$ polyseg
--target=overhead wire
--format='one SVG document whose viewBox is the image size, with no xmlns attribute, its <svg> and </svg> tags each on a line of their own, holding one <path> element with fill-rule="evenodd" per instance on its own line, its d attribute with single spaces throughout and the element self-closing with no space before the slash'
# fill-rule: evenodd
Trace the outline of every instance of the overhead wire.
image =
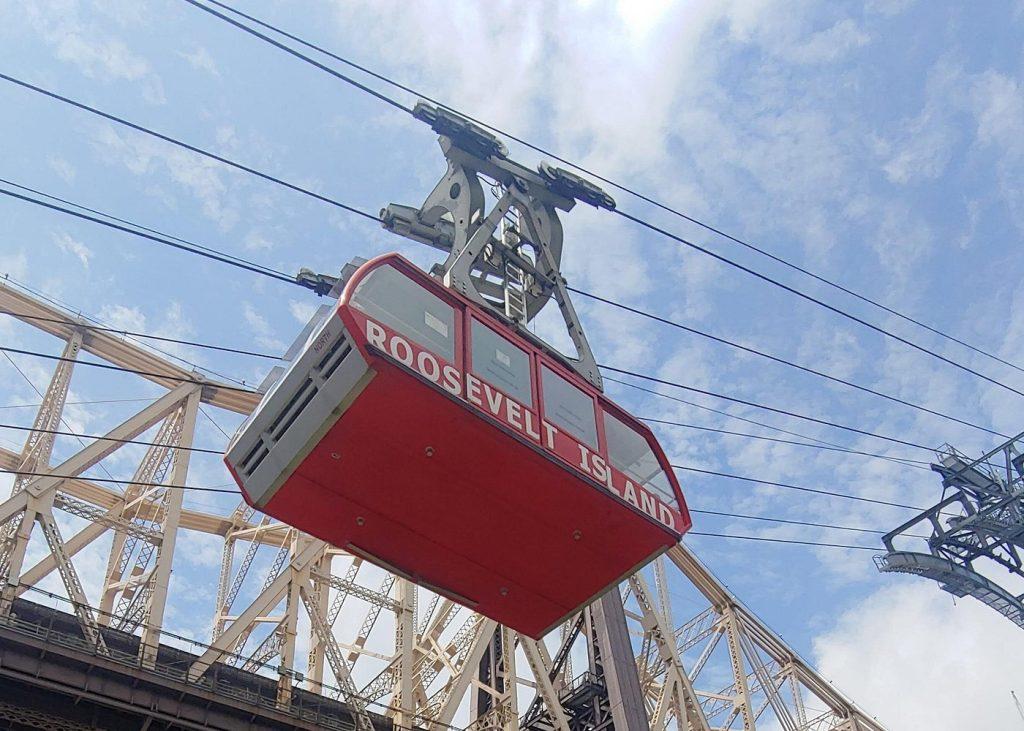
<svg viewBox="0 0 1024 731">
<path fill-rule="evenodd" d="M 22 200 L 75 216 L 162 244 L 252 272 L 277 279 L 282 279 L 295 286 L 301 286 L 297 281 L 268 273 L 255 266 L 232 261 L 215 250 L 204 247 L 204 251 L 199 250 L 191 242 L 187 244 L 171 241 L 169 237 L 161 232 L 151 233 L 155 229 L 141 230 L 133 228 L 134 224 L 122 225 L 77 212 L 70 209 L 9 191 L 0 189 L 0 193 L 13 196 Z M 790 411 L 766 406 L 753 402 L 667 381 L 651 376 L 601 364 L 603 369 L 692 391 L 790 416 L 849 431 L 931 451 L 932 448 L 891 437 L 883 436 L 864 430 L 839 424 L 831 421 L 803 415 Z M 956 421 L 963 421 L 953 417 L 949 417 Z"/>
<path fill-rule="evenodd" d="M 839 447 L 835 447 L 768 436 L 735 431 L 701 425 L 692 424 L 649 417 L 639 416 L 640 420 L 649 424 L 663 425 L 677 427 L 726 435 L 816 449 L 827 451 L 832 451 L 892 461 L 911 467 L 928 470 L 929 461 L 898 457 Z"/>
<path fill-rule="evenodd" d="M 713 391 L 707 390 L 604 364 L 598 364 L 601 369 L 684 390 L 720 399 L 819 424 L 886 441 L 927 451 L 934 452 L 936 448 L 887 435 L 880 434 L 832 421 L 810 416 L 789 410 L 770 406 L 749 400 L 722 394 Z"/>
<path fill-rule="evenodd" d="M 111 364 L 80 360 L 34 351 L 6 346 L 0 346 L 0 352 L 20 354 L 58 361 L 73 362 L 79 365 L 135 374 L 148 377 L 165 379 L 185 383 L 195 384 L 217 389 L 249 394 L 256 394 L 253 390 L 205 380 L 194 379 L 170 374 L 145 371 Z"/>
<path fill-rule="evenodd" d="M 70 431 L 53 430 L 31 426 L 26 426 L 4 423 L 0 423 L 0 429 L 7 429 L 40 433 L 58 436 L 67 436 L 82 439 L 91 439 L 99 441 L 154 447 L 161 447 L 177 451 L 185 451 L 205 454 L 222 455 L 224 450 L 180 445 L 174 445 L 142 440 L 112 437 L 107 435 L 87 434 Z"/>
<path fill-rule="evenodd" d="M 855 495 L 797 485 L 759 478 L 677 464 L 672 464 L 671 468 L 688 472 L 720 477 L 770 486 L 845 499 L 890 507 L 903 508 L 920 512 L 926 509 L 918 506 Z"/>
<path fill-rule="evenodd" d="M 99 331 L 106 330 L 120 335 L 127 340 L 133 340 L 140 345 L 168 358 L 189 366 L 194 370 L 198 370 L 245 387 L 249 387 L 245 380 L 234 377 L 212 368 L 197 363 L 182 356 L 141 341 L 142 335 L 129 332 L 130 331 L 110 327 L 97 318 L 87 314 L 81 309 L 57 299 L 53 296 L 16 279 L 6 273 L 2 275 L 2 281 L 13 285 L 53 305 L 75 313 L 76 320 L 67 318 L 55 321 L 77 329 Z M 53 319 L 42 316 L 35 316 L 24 313 L 0 310 L 0 314 L 5 314 L 25 320 L 47 321 Z M 148 334 L 146 338 L 167 342 L 173 342 L 184 345 L 190 345 L 190 341 Z M 88 320 L 96 325 L 89 325 L 81 320 Z"/>
<path fill-rule="evenodd" d="M 577 294 L 669 326 L 772 361 L 888 400 L 893 402 L 1007 439 L 1011 436 L 957 417 L 857 383 L 792 361 L 666 318 L 568 285 L 568 290 Z"/>
<path fill-rule="evenodd" d="M 836 289 L 982 355 L 1022 372 L 1024 368 L 881 303 L 809 270 L 654 199 L 627 186 L 592 171 L 524 139 L 467 114 L 445 103 L 317 45 L 218 0 L 207 0 L 212 4 L 315 51 L 367 74 L 393 87 L 436 104 L 494 132 L 580 171 L 656 207 Z M 633 216 L 616 209 L 615 213 L 712 256 L 727 264 L 737 267 L 874 330 L 994 384 L 1023 396 L 1024 392 L 1018 390 L 891 332 L 745 267 Z M 408 113 L 413 111 L 396 100 L 353 79 L 278 41 L 195 0 L 184 0 L 190 4 L 365 92 L 390 105 Z"/>
<path fill-rule="evenodd" d="M 59 480 L 84 480 L 94 482 L 124 485 L 132 485 L 140 487 L 159 487 L 192 491 L 231 494 L 240 494 L 237 489 L 222 488 L 188 485 L 177 485 L 127 479 L 103 478 L 79 475 L 58 474 L 47 472 L 25 471 L 0 468 L 0 473 L 33 477 L 44 477 L 55 478 Z"/>
<path fill-rule="evenodd" d="M 0 72 L 0 78 L 21 87 L 85 111 L 100 117 L 211 159 L 316 199 L 359 216 L 378 222 L 378 217 L 296 184 L 287 181 L 194 145 L 179 140 L 123 118 L 22 80 Z"/>
<path fill-rule="evenodd" d="M 686 536 L 700 536 L 763 542 L 807 546 L 871 551 L 877 553 L 882 549 L 876 547 L 802 540 L 743 535 L 729 534 L 701 531 L 689 531 Z"/>
<path fill-rule="evenodd" d="M 19 373 L 22 378 L 39 397 L 45 401 L 45 397 L 43 393 L 34 383 L 23 370 L 15 361 L 8 352 L 3 353 L 5 358 L 15 370 Z M 70 429 L 62 414 L 59 418 L 61 424 Z M 111 476 L 104 465 L 101 467 L 106 475 Z M 80 439 L 78 440 L 84 447 L 84 442 Z"/>
</svg>

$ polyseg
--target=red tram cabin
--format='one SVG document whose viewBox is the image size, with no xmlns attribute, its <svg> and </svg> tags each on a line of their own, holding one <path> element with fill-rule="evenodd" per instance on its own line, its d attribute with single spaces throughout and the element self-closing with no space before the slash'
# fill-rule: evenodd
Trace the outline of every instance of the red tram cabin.
<svg viewBox="0 0 1024 731">
<path fill-rule="evenodd" d="M 574 373 L 550 348 L 440 284 L 396 253 L 367 262 L 349 279 L 334 311 L 316 331 L 230 444 L 225 460 L 250 506 L 360 556 L 536 639 L 679 540 L 692 524 L 678 482 L 651 431 Z"/>
</svg>

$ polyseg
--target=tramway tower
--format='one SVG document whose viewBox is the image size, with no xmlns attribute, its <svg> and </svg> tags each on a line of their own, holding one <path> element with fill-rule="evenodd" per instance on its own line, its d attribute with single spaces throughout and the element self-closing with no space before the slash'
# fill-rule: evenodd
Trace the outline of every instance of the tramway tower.
<svg viewBox="0 0 1024 731">
<path fill-rule="evenodd" d="M 940 449 L 932 469 L 942 476 L 944 498 L 884 536 L 883 542 L 888 552 L 875 558 L 879 571 L 914 574 L 937 581 L 942 589 L 956 596 L 974 596 L 1024 629 L 1024 553 L 1024 434 L 1020 434 L 973 461 L 949 445 Z M 932 531 L 927 539 L 928 553 L 903 549 L 911 535 L 923 528 Z M 997 571 L 1005 569 L 1017 587 L 1009 589 L 981 573 L 986 564 Z"/>
</svg>

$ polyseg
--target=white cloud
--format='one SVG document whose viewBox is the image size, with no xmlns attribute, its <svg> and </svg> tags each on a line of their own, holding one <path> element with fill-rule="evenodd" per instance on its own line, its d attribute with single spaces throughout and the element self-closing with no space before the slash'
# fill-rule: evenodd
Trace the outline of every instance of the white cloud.
<svg viewBox="0 0 1024 731">
<path fill-rule="evenodd" d="M 989 607 L 969 597 L 955 601 L 933 583 L 907 576 L 875 592 L 840 616 L 834 626 L 814 640 L 814 654 L 821 672 L 894 731 L 925 729 L 1010 729 L 1016 716 L 1009 690 L 1024 691 L 1020 662 L 1024 654 L 1024 632 Z"/>
<path fill-rule="evenodd" d="M 805 41 L 790 50 L 789 54 L 792 59 L 800 63 L 826 63 L 838 60 L 851 51 L 864 46 L 870 41 L 870 37 L 851 19 L 844 19 L 827 29 L 813 34 Z"/>
<path fill-rule="evenodd" d="M 55 243 L 62 251 L 69 253 L 78 258 L 84 268 L 88 271 L 93 251 L 81 242 L 75 239 L 65 232 L 61 232 L 53 235 Z"/>
<path fill-rule="evenodd" d="M 274 350 L 281 351 L 285 349 L 286 344 L 277 337 L 269 323 L 249 302 L 243 303 L 243 316 L 251 331 L 253 332 L 255 340 L 259 345 Z"/>
<path fill-rule="evenodd" d="M 206 72 L 216 78 L 220 78 L 220 73 L 216 63 L 206 48 L 198 45 L 193 52 L 179 52 L 178 55 L 189 63 L 194 69 Z"/>
<path fill-rule="evenodd" d="M 288 305 L 290 313 L 296 321 L 304 325 L 311 319 L 319 307 L 314 303 L 306 301 L 290 300 Z"/>
<path fill-rule="evenodd" d="M 142 82 L 143 97 L 152 103 L 162 103 L 162 94 L 160 81 L 147 60 L 128 46 L 122 39 L 108 30 L 105 23 L 86 19 L 77 0 L 60 0 L 56 2 L 24 4 L 19 19 L 24 21 L 51 47 L 55 58 L 74 65 L 86 76 L 106 81 Z M 128 13 L 112 12 L 113 17 L 132 23 Z M 105 10 L 101 6 L 90 10 Z"/>
<path fill-rule="evenodd" d="M 76 167 L 62 157 L 51 155 L 48 159 L 48 166 L 66 183 L 73 183 L 76 176 Z"/>
<path fill-rule="evenodd" d="M 203 214 L 217 223 L 222 230 L 227 230 L 234 226 L 240 215 L 229 198 L 228 188 L 221 178 L 223 165 L 215 161 L 153 139 L 132 133 L 122 133 L 111 126 L 105 124 L 95 135 L 95 143 L 108 158 L 122 164 L 136 176 L 151 175 L 159 171 L 166 172 L 172 180 L 185 188 L 200 202 Z"/>
</svg>

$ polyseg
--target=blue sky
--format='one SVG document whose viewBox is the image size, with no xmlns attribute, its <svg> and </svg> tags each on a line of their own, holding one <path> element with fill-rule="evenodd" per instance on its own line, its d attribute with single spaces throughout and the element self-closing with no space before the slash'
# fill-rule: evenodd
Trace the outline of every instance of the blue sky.
<svg viewBox="0 0 1024 731">
<path fill-rule="evenodd" d="M 245 3 L 246 9 L 685 211 L 1018 364 L 1024 364 L 1024 258 L 1024 6 L 1019 2 L 741 2 L 594 2 L 556 4 Z M 419 204 L 444 168 L 430 129 L 178 0 L 62 2 L 0 2 L 0 66 L 2 70 L 370 211 L 392 202 Z M 1007 686 L 980 680 L 966 691 L 951 680 L 1017 666 L 1006 648 L 1024 649 L 1015 627 L 988 610 L 951 599 L 926 582 L 878 576 L 867 553 L 696 537 L 687 542 L 741 598 L 856 699 L 896 728 L 925 728 L 931 711 L 949 725 L 959 712 L 981 726 L 1002 727 L 1013 712 Z M 302 266 L 329 273 L 355 257 L 399 249 L 427 264 L 430 253 L 336 209 L 4 83 L 0 83 L 0 176 L 292 273 Z M 610 215 L 580 206 L 566 217 L 565 275 L 577 286 L 1009 434 L 1024 429 L 1018 397 Z M 0 201 L 0 271 L 120 327 L 275 352 L 284 350 L 318 301 L 312 295 L 7 199 Z M 995 446 L 997 438 L 582 300 L 576 301 L 599 361 L 929 445 L 951 443 L 970 455 Z M 674 462 L 899 502 L 927 504 L 941 489 L 933 474 L 885 461 L 667 427 L 658 432 Z M 682 475 L 691 507 L 887 529 L 908 516 L 907 512 L 731 481 Z M 614 190 L 621 207 L 1022 389 L 1024 375 L 864 305 Z M 168 620 L 182 631 L 203 633 L 195 618 L 211 595 L 220 547 L 198 541 L 174 578 L 185 591 Z M 928 460 L 927 453 L 678 392 L 685 399 L 857 449 Z M 764 429 L 610 384 L 608 393 L 638 414 L 771 435 Z M 874 545 L 871 536 L 698 516 L 696 530 Z M 78 371 L 74 391 L 79 400 L 152 397 L 158 391 L 134 378 Z M 253 383 L 262 380 L 267 362 L 173 346 L 173 353 Z M 89 434 L 113 424 L 137 403 L 73 406 L 68 421 Z M 26 327 L 0 319 L 3 342 L 56 354 L 60 344 Z M 34 393 L 7 361 L 0 361 L 0 405 L 34 402 Z M 192 483 L 214 485 L 230 480 L 215 458 L 193 457 Z M 16 361 L 42 390 L 51 364 L 22 356 Z M 226 439 L 203 417 L 197 443 L 218 448 Z M 7 409 L 1 418 L 30 424 L 31 409 Z M 532 165 L 540 157 L 509 142 L 515 156 Z M 187 502 L 232 506 L 233 500 L 190 496 Z M 14 449 L 22 435 L 0 429 L 3 446 Z M 228 433 L 238 419 L 210 412 Z M 955 691 L 969 709 L 944 705 Z"/>
</svg>

